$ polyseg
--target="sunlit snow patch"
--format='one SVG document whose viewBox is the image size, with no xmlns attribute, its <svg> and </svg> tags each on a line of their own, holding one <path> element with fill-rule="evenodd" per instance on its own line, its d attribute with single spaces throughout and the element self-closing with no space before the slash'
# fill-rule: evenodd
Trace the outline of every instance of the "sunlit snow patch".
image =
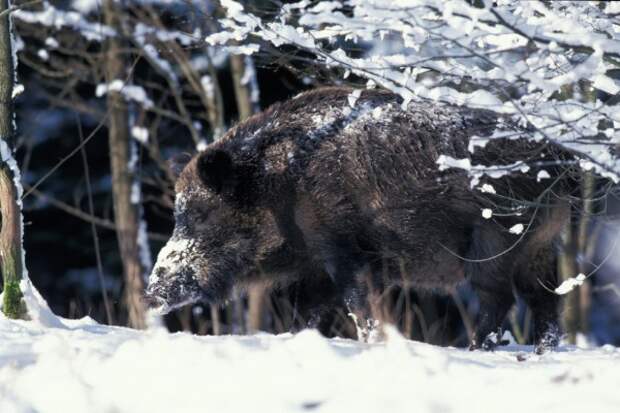
<svg viewBox="0 0 620 413">
<path fill-rule="evenodd" d="M 138 141 L 143 144 L 147 144 L 148 142 L 149 134 L 148 129 L 138 126 L 133 126 L 131 129 L 131 133 L 132 137 Z"/>
<path fill-rule="evenodd" d="M 537 182 L 539 182 L 543 179 L 547 179 L 551 177 L 549 173 L 545 170 L 540 170 L 537 175 Z"/>
<path fill-rule="evenodd" d="M 493 186 L 485 183 L 479 189 L 481 192 L 486 193 L 495 194 L 496 192 Z"/>
<path fill-rule="evenodd" d="M 518 235 L 522 233 L 524 229 L 524 225 L 520 223 L 511 227 L 509 230 L 510 233 Z"/>
<path fill-rule="evenodd" d="M 556 288 L 555 288 L 554 292 L 560 295 L 564 295 L 570 292 L 576 287 L 581 286 L 586 279 L 586 277 L 582 272 L 575 277 L 569 278 L 562 282 L 562 284 Z"/>
</svg>

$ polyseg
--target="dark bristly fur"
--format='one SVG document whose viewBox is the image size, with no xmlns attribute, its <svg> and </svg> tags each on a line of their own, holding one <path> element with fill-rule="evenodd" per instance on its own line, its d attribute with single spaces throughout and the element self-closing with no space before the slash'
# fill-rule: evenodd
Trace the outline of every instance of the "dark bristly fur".
<svg viewBox="0 0 620 413">
<path fill-rule="evenodd" d="M 362 328 L 372 326 L 370 306 L 390 284 L 405 282 L 423 288 L 447 288 L 469 279 L 480 297 L 480 319 L 471 348 L 494 346 L 489 336 L 498 329 L 514 300 L 513 289 L 522 296 L 534 313 L 538 351 L 558 344 L 557 298 L 540 285 L 556 286 L 554 242 L 568 216 L 566 207 L 556 196 L 564 191 L 558 160 L 567 156 L 551 146 L 516 137 L 493 140 L 471 153 L 467 149 L 471 136 L 485 137 L 492 133 L 499 121 L 492 113 L 429 103 L 412 103 L 403 111 L 399 97 L 386 91 L 364 91 L 354 104 L 349 88 L 325 88 L 302 94 L 238 124 L 224 137 L 188 162 L 177 181 L 176 227 L 171 242 L 192 240 L 182 253 L 171 247 L 161 253 L 147 293 L 171 307 L 186 300 L 224 301 L 233 288 L 259 279 L 283 285 L 302 279 L 329 277 Z M 529 167 L 527 173 L 515 171 L 495 180 L 483 176 L 473 189 L 467 172 L 453 167 L 441 171 L 436 162 L 441 155 L 470 159 L 472 165 L 508 165 L 525 160 Z M 516 135 L 526 133 L 503 121 L 499 128 Z M 497 214 L 490 220 L 480 216 L 483 208 L 490 208 Z M 492 184 L 497 194 L 482 192 L 479 188 L 482 183 Z M 516 224 L 524 224 L 524 236 L 508 231 Z M 552 178 L 537 181 L 537 173 L 544 168 Z M 326 295 L 319 289 L 317 297 Z"/>
</svg>

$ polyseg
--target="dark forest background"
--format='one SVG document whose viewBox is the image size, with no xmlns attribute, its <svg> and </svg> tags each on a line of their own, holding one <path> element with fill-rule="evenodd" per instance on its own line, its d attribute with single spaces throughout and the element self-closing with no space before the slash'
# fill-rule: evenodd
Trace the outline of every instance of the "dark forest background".
<svg viewBox="0 0 620 413">
<path fill-rule="evenodd" d="M 250 107 L 251 112 L 290 97 L 307 89 L 338 82 L 338 77 L 285 50 L 265 49 L 249 58 L 210 48 L 203 39 L 217 28 L 218 8 L 209 2 L 179 2 L 173 6 L 151 2 L 116 3 L 112 9 L 101 7 L 77 9 L 67 2 L 39 2 L 15 14 L 14 23 L 19 45 L 18 81 L 25 89 L 16 99 L 17 154 L 26 193 L 24 201 L 26 262 L 31 278 L 55 313 L 71 319 L 88 315 L 99 322 L 128 325 L 127 304 L 124 298 L 126 282 L 114 221 L 109 132 L 110 101 L 106 95 L 97 96 L 97 85 L 106 83 L 107 48 L 111 39 L 93 24 L 116 24 L 117 55 L 128 83 L 141 86 L 153 104 L 129 100 L 124 110 L 130 125 L 148 130 L 148 141 L 133 140 L 129 143 L 138 153 L 136 174 L 142 188 L 141 207 L 149 234 L 149 247 L 153 260 L 174 226 L 172 215 L 173 185 L 165 160 L 181 152 L 195 153 L 197 146 L 213 141 L 225 129 L 235 124 Z M 165 317 L 170 331 L 186 330 L 202 334 L 242 333 L 256 329 L 279 333 L 304 326 L 303 317 L 296 312 L 297 299 L 305 293 L 299 285 L 283 291 L 253 291 L 256 302 L 241 296 L 224 307 L 190 306 Z M 400 289 L 388 292 L 388 302 L 403 333 L 410 338 L 445 345 L 466 345 L 468 330 L 476 316 L 477 304 L 466 285 L 449 295 Z M 580 331 L 600 343 L 620 344 L 620 300 L 617 291 L 618 260 L 610 260 L 584 289 L 579 290 Z M 512 312 L 507 326 L 519 342 L 528 342 L 530 334 L 529 314 L 520 306 Z M 326 335 L 352 336 L 353 329 L 342 308 L 320 326 Z M 241 101 L 239 86 L 254 94 L 253 80 L 259 91 L 259 102 Z M 275 2 L 255 2 L 249 5 L 265 15 L 280 6 Z M 91 23 L 87 29 L 77 24 L 58 24 L 69 13 L 79 13 L 71 18 Z M 100 275 L 103 275 L 112 321 L 106 313 Z M 590 259 L 599 259 L 606 249 L 594 247 Z M 44 20 L 43 13 L 53 11 L 58 14 L 55 21 Z M 97 249 L 101 258 L 102 274 L 98 271 Z M 97 231 L 98 249 L 93 236 L 93 222 Z M 616 211 L 612 199 L 605 211 Z M 608 234 L 601 232 L 595 238 L 604 241 Z M 90 214 L 89 192 L 95 209 Z M 358 79 L 352 76 L 346 80 L 355 84 Z M 87 143 L 70 157 L 86 138 Z"/>
</svg>

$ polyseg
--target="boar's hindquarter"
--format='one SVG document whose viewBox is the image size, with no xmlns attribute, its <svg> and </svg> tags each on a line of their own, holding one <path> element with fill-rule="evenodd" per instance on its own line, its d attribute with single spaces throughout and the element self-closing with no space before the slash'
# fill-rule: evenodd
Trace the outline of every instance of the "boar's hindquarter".
<svg viewBox="0 0 620 413">
<path fill-rule="evenodd" d="M 570 214 L 562 198 L 566 190 L 562 161 L 570 157 L 550 144 L 520 138 L 525 132 L 490 112 L 426 102 L 409 103 L 403 110 L 401 98 L 389 92 L 365 90 L 357 99 L 349 88 L 326 88 L 308 92 L 276 105 L 232 128 L 225 137 L 191 159 L 177 179 L 176 224 L 171 243 L 161 251 L 147 293 L 157 303 L 171 307 L 181 302 L 201 300 L 218 301 L 226 299 L 232 289 L 258 278 L 282 285 L 304 278 L 328 275 L 355 317 L 363 339 L 375 324 L 371 316 L 383 290 L 396 283 L 431 289 L 448 289 L 468 279 L 480 299 L 480 316 L 470 348 L 492 348 L 496 342 L 495 336 L 514 300 L 513 290 L 521 296 L 533 312 L 537 352 L 558 345 L 558 297 L 547 289 L 557 286 L 555 242 Z M 480 165 L 499 166 L 492 178 L 480 173 L 473 185 L 469 171 L 456 167 L 440 167 L 440 163 L 475 168 Z M 497 129 L 507 138 L 483 140 Z M 483 209 L 490 209 L 494 215 L 482 217 Z M 469 148 L 472 138 L 479 144 Z"/>
</svg>

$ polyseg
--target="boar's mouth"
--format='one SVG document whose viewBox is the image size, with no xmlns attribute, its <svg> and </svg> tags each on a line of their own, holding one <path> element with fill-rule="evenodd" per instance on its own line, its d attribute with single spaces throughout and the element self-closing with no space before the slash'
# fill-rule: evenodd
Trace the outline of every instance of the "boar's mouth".
<svg viewBox="0 0 620 413">
<path fill-rule="evenodd" d="M 192 298 L 170 305 L 162 298 L 151 294 L 146 292 L 144 296 L 144 301 L 147 303 L 149 312 L 155 315 L 160 316 L 165 315 L 178 308 L 195 303 L 201 301 L 199 298 Z"/>
<path fill-rule="evenodd" d="M 156 315 L 165 315 L 178 308 L 188 305 L 203 301 L 202 295 L 194 294 L 181 300 L 178 300 L 171 303 L 160 295 L 155 291 L 148 289 L 144 294 L 143 300 L 147 305 L 150 312 Z"/>
<path fill-rule="evenodd" d="M 165 269 L 161 267 L 153 271 L 157 274 L 152 278 L 144 294 L 143 299 L 148 306 L 150 311 L 158 315 L 164 315 L 174 310 L 183 306 L 206 300 L 206 296 L 196 281 L 194 270 L 186 269 L 170 274 L 169 271 L 165 276 L 161 276 L 161 273 L 167 273 Z"/>
</svg>

